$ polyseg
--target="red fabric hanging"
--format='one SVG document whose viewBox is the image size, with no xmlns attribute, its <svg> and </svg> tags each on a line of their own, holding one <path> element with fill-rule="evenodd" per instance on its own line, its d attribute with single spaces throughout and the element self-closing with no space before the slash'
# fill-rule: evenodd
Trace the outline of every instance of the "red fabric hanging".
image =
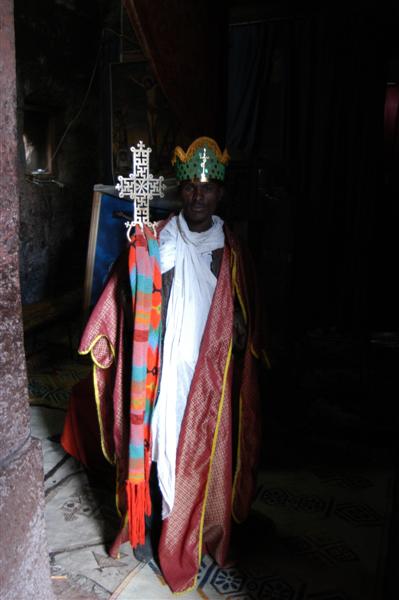
<svg viewBox="0 0 399 600">
<path fill-rule="evenodd" d="M 190 0 L 171 0 L 167 2 L 159 0 L 124 0 L 124 4 L 138 39 L 160 85 L 185 134 L 191 138 L 206 135 L 213 137 L 223 144 L 224 139 L 226 71 L 227 59 L 227 13 L 224 1 L 218 2 Z"/>
</svg>

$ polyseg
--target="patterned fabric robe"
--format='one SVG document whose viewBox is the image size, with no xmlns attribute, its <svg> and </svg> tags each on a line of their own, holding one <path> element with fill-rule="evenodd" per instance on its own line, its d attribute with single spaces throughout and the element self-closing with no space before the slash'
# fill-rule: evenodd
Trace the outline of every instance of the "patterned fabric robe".
<svg viewBox="0 0 399 600">
<path fill-rule="evenodd" d="M 252 293 L 257 287 L 250 264 L 244 264 L 243 253 L 230 231 L 225 226 L 225 247 L 218 257 L 220 261 L 218 279 L 206 326 L 181 428 L 177 453 L 175 503 L 172 513 L 163 521 L 159 552 L 160 565 L 166 581 L 174 592 L 186 591 L 196 586 L 196 578 L 203 553 L 209 553 L 220 566 L 226 565 L 232 518 L 239 523 L 247 518 L 255 490 L 257 465 L 260 447 L 260 421 L 257 379 L 257 360 L 260 354 L 259 331 L 256 314 L 259 306 Z M 125 309 L 130 305 L 123 256 L 116 266 L 88 323 L 81 342 L 80 352 L 91 354 L 93 361 L 93 380 L 102 450 L 106 459 L 117 467 L 117 504 L 121 517 L 121 528 L 110 550 L 111 556 L 117 557 L 120 544 L 128 540 L 124 484 L 127 466 L 128 422 L 128 391 L 131 359 L 128 340 L 131 335 L 131 319 Z M 233 347 L 234 307 L 239 307 L 247 329 L 246 345 L 244 351 L 235 353 Z M 63 444 L 67 451 L 73 451 L 74 445 L 68 439 L 80 435 L 74 418 L 75 431 L 64 431 Z"/>
</svg>

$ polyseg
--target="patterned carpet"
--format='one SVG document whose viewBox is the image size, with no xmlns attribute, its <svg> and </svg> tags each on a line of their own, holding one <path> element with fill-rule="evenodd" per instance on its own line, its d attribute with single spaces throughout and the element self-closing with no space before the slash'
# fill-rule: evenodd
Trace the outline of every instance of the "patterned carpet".
<svg viewBox="0 0 399 600">
<path fill-rule="evenodd" d="M 271 470 L 261 473 L 252 522 L 242 534 L 238 548 L 239 559 L 236 568 L 220 569 L 208 556 L 202 561 L 197 590 L 184 595 L 188 598 L 242 600 L 383 600 L 382 584 L 392 499 L 392 470 L 376 453 L 374 462 L 363 467 L 331 469 L 316 467 Z M 91 480 L 78 463 L 64 453 L 58 442 L 65 414 L 63 410 L 38 406 L 31 406 L 33 436 L 41 438 L 44 457 L 46 517 L 52 572 L 54 577 L 65 578 L 79 593 L 69 595 L 70 600 L 85 594 L 94 600 L 161 600 L 173 597 L 154 563 L 143 565 L 136 562 L 128 545 L 123 546 L 119 560 L 113 560 L 106 554 L 106 546 L 112 540 L 116 527 L 113 490 L 105 487 L 102 482 Z"/>
<path fill-rule="evenodd" d="M 67 408 L 71 389 L 77 382 L 87 376 L 91 372 L 91 367 L 88 360 L 74 352 L 75 358 L 70 358 L 70 352 L 67 346 L 63 345 L 58 348 L 53 346 L 38 355 L 30 358 L 27 363 L 28 375 L 28 380 L 29 402 L 33 405 L 39 405 L 66 410 Z"/>
<path fill-rule="evenodd" d="M 247 532 L 245 550 L 236 568 L 220 569 L 206 556 L 201 565 L 198 589 L 185 595 L 185 598 L 259 600 L 382 600 L 383 568 L 387 545 L 387 535 L 391 505 L 391 472 L 378 467 L 370 468 L 330 471 L 323 469 L 280 470 L 262 474 L 254 510 L 253 531 Z M 112 600 L 154 599 L 173 598 L 155 564 L 151 562 L 147 567 L 138 566 L 112 596 Z M 265 516 L 275 524 L 274 532 L 261 524 Z"/>
<path fill-rule="evenodd" d="M 221 569 L 208 557 L 204 557 L 199 574 L 197 590 L 184 594 L 186 598 L 238 600 L 384 600 L 382 589 L 392 505 L 394 469 L 384 451 L 369 445 L 363 461 L 357 461 L 357 466 L 337 467 L 308 465 L 274 468 L 261 473 L 251 522 L 241 533 L 236 545 L 238 561 L 234 568 Z M 86 360 L 71 358 L 70 348 L 64 344 L 63 349 L 51 347 L 29 359 L 28 369 L 33 435 L 41 440 L 44 457 L 46 516 L 52 573 L 54 577 L 67 581 L 72 591 L 62 597 L 71 600 L 84 597 L 96 600 L 161 600 L 173 597 L 154 562 L 143 565 L 135 560 L 128 545 L 123 546 L 119 561 L 108 557 L 106 547 L 113 538 L 117 525 L 114 508 L 114 492 L 101 481 L 93 481 L 77 462 L 63 452 L 59 440 L 71 387 L 91 370 Z"/>
</svg>

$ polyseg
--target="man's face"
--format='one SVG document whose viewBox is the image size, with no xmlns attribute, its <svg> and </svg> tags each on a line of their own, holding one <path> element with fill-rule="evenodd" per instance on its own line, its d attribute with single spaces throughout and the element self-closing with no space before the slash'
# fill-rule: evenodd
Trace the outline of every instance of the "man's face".
<svg viewBox="0 0 399 600">
<path fill-rule="evenodd" d="M 222 188 L 219 182 L 215 181 L 205 183 L 186 181 L 182 181 L 180 189 L 181 196 L 183 203 L 183 214 L 191 231 L 201 232 L 209 229 L 212 225 L 212 216 L 215 212 L 222 193 Z"/>
</svg>

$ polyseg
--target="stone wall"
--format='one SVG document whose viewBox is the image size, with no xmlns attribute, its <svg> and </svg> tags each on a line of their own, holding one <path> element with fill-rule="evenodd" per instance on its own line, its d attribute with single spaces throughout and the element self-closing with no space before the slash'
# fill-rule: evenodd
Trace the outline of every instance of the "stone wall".
<svg viewBox="0 0 399 600">
<path fill-rule="evenodd" d="M 25 177 L 20 188 L 20 220 L 21 293 L 23 303 L 37 302 L 45 297 L 57 295 L 83 285 L 93 185 L 100 182 L 99 146 L 98 139 L 100 117 L 97 55 L 101 42 L 100 2 L 73 3 L 44 1 L 37 4 L 17 1 L 15 9 L 17 70 L 18 76 L 18 125 L 19 157 Z M 48 177 L 34 176 L 27 173 L 23 140 L 24 123 L 27 109 L 49 113 L 52 127 L 52 153 L 57 152 L 52 162 L 52 172 Z M 84 101 L 97 60 L 97 67 L 89 93 Z"/>
<path fill-rule="evenodd" d="M 53 599 L 44 522 L 44 503 L 42 457 L 37 441 L 32 440 L 30 434 L 26 372 L 24 352 L 18 267 L 18 191 L 16 127 L 16 88 L 13 4 L 12 0 L 3 0 L 0 4 L 0 52 L 1 58 L 0 81 L 0 129 L 1 135 L 0 172 L 7 175 L 6 185 L 0 186 L 0 384 L 0 530 L 1 534 L 0 555 L 0 587 L 2 600 Z"/>
</svg>

